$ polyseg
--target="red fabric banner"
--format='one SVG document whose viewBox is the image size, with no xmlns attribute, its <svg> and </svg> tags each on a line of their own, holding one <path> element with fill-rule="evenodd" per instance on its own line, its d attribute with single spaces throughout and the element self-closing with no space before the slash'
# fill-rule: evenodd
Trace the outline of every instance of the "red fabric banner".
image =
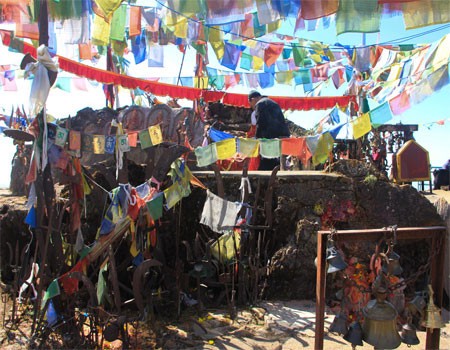
<svg viewBox="0 0 450 350">
<path fill-rule="evenodd" d="M 183 98 L 191 100 L 196 100 L 202 97 L 205 102 L 215 102 L 220 101 L 225 104 L 240 107 L 250 108 L 247 95 L 205 90 L 196 88 L 172 85 L 148 80 L 131 77 L 85 65 L 61 56 L 57 56 L 60 69 L 88 79 L 97 81 L 104 84 L 110 84 L 119 85 L 125 88 L 132 89 L 140 88 L 142 90 L 158 96 L 169 96 L 173 98 Z M 340 107 L 347 107 L 350 101 L 356 104 L 356 100 L 355 96 L 306 97 L 293 97 L 273 96 L 272 99 L 278 103 L 283 110 L 319 110 L 333 108 L 336 104 Z M 36 48 L 29 43 L 23 42 L 23 54 L 30 53 L 33 57 L 37 57 Z M 12 40 L 11 32 L 0 30 L 3 40 L 3 44 L 9 46 Z"/>
</svg>

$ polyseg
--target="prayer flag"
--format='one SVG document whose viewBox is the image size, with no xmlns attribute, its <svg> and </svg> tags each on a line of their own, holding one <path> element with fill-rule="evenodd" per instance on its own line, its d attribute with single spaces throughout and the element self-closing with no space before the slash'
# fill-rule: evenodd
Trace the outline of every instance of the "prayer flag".
<svg viewBox="0 0 450 350">
<path fill-rule="evenodd" d="M 336 31 L 338 35 L 347 32 L 356 32 L 369 33 L 378 32 L 380 27 L 380 16 L 381 12 L 378 4 L 378 0 L 346 0 L 344 1 L 339 1 L 339 8 L 336 15 Z"/>
<path fill-rule="evenodd" d="M 222 160 L 229 159 L 233 157 L 236 153 L 236 142 L 235 138 L 229 138 L 231 139 L 227 139 L 217 142 L 216 143 L 217 159 Z"/>
<path fill-rule="evenodd" d="M 128 140 L 130 147 L 137 147 L 138 132 L 129 132 L 128 135 Z"/>
<path fill-rule="evenodd" d="M 333 148 L 334 144 L 334 140 L 328 131 L 325 133 L 320 135 L 316 149 L 314 155 L 313 153 L 312 161 L 313 165 L 316 165 L 324 163 L 328 158 Z"/>
<path fill-rule="evenodd" d="M 278 139 L 260 139 L 259 141 L 260 151 L 260 155 L 265 158 L 279 158 L 281 155 L 281 149 L 280 140 Z"/>
<path fill-rule="evenodd" d="M 151 126 L 148 129 L 148 131 L 150 135 L 151 143 L 155 146 L 163 142 L 163 140 L 161 128 L 159 124 Z"/>
<path fill-rule="evenodd" d="M 256 139 L 243 138 L 239 138 L 237 143 L 238 147 L 238 153 L 246 156 L 251 158 L 253 157 L 257 157 L 259 153 L 259 141 Z"/>
<path fill-rule="evenodd" d="M 204 147 L 198 147 L 194 150 L 197 160 L 197 165 L 200 167 L 204 167 L 209 165 L 212 164 L 218 160 L 217 156 L 216 151 L 215 143 L 214 143 Z"/>
<path fill-rule="evenodd" d="M 115 149 L 116 137 L 113 135 L 107 135 L 105 138 L 105 153 L 112 154 L 114 154 Z"/>
<path fill-rule="evenodd" d="M 105 152 L 105 136 L 103 135 L 94 135 L 93 138 L 93 153 L 96 154 L 104 154 Z"/>
<path fill-rule="evenodd" d="M 93 152 L 93 135 L 87 134 L 82 134 L 82 139 L 81 137 L 82 142 L 82 146 L 81 148 L 83 152 Z"/>
<path fill-rule="evenodd" d="M 130 147 L 128 141 L 128 137 L 125 133 L 124 135 L 118 135 L 117 138 L 118 146 L 120 151 L 123 152 L 128 152 L 130 151 Z"/>
<path fill-rule="evenodd" d="M 129 9 L 129 37 L 131 37 L 142 34 L 141 33 L 141 6 L 130 6 Z"/>
<path fill-rule="evenodd" d="M 359 117 L 355 119 L 350 122 L 352 124 L 353 130 L 353 137 L 355 140 L 361 137 L 370 132 L 372 128 L 371 125 L 369 113 L 364 113 Z"/>
<path fill-rule="evenodd" d="M 152 146 L 151 138 L 150 137 L 149 130 L 147 129 L 145 129 L 139 132 L 139 138 L 142 150 L 148 148 Z"/>
<path fill-rule="evenodd" d="M 71 130 L 69 134 L 69 149 L 74 151 L 82 149 L 81 148 L 81 134 L 79 131 Z"/>
<path fill-rule="evenodd" d="M 156 221 L 157 220 L 162 217 L 163 211 L 162 212 L 163 206 L 163 192 L 160 192 L 152 197 L 149 201 L 146 202 L 146 206 L 149 213 L 152 219 Z"/>
<path fill-rule="evenodd" d="M 66 129 L 59 126 L 57 126 L 56 131 L 55 140 L 55 144 L 60 147 L 64 147 L 68 137 L 69 131 Z"/>
<path fill-rule="evenodd" d="M 163 191 L 166 202 L 166 209 L 170 209 L 178 203 L 182 198 L 182 196 L 179 183 L 177 181 L 173 183 L 173 185 Z"/>
<path fill-rule="evenodd" d="M 385 102 L 369 112 L 371 123 L 373 126 L 375 128 L 386 123 L 392 119 L 393 117 L 392 112 L 391 110 L 388 102 Z"/>
</svg>

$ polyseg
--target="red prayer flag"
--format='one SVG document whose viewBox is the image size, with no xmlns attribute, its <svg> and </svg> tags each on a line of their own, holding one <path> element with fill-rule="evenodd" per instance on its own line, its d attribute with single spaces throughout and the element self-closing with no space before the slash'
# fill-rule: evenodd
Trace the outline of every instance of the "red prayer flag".
<svg viewBox="0 0 450 350">
<path fill-rule="evenodd" d="M 338 8 L 339 2 L 338 0 L 301 0 L 301 17 L 307 20 L 316 19 L 330 15 L 337 12 Z"/>
<path fill-rule="evenodd" d="M 264 61 L 267 66 L 268 67 L 272 66 L 276 61 L 282 52 L 284 48 L 284 44 L 282 43 L 271 43 L 264 52 Z"/>
</svg>

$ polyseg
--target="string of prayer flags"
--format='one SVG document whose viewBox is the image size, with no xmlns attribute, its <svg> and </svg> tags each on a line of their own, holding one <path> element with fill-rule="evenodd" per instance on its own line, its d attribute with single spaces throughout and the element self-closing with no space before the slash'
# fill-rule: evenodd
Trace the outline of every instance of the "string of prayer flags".
<svg viewBox="0 0 450 350">
<path fill-rule="evenodd" d="M 352 125 L 353 131 L 353 135 L 354 139 L 357 139 L 363 136 L 371 131 L 372 127 L 371 125 L 369 113 L 364 113 L 359 117 L 355 119 L 350 122 Z"/>
<path fill-rule="evenodd" d="M 64 147 L 68 137 L 69 132 L 68 131 L 68 130 L 59 126 L 57 126 L 56 131 L 55 140 L 55 144 L 60 147 Z"/>
<path fill-rule="evenodd" d="M 225 160 L 233 157 L 236 153 L 236 142 L 235 138 L 229 138 L 231 139 L 226 139 L 215 143 L 216 147 L 217 157 L 218 160 Z"/>
<path fill-rule="evenodd" d="M 79 131 L 71 130 L 69 134 L 69 149 L 74 151 L 82 149 L 81 148 L 81 134 Z"/>
<path fill-rule="evenodd" d="M 281 154 L 280 140 L 276 139 L 261 139 L 260 142 L 260 155 L 265 158 L 278 158 L 282 155 Z"/>
</svg>

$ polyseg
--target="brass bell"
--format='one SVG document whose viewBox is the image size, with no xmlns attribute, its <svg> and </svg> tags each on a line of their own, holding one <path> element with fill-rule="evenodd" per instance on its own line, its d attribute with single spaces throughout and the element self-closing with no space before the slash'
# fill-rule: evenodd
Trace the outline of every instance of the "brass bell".
<svg viewBox="0 0 450 350">
<path fill-rule="evenodd" d="M 401 329 L 400 335 L 402 342 L 410 346 L 411 345 L 416 345 L 420 343 L 420 341 L 417 336 L 416 331 L 416 329 L 412 324 L 410 319 L 408 319 L 407 323 L 402 326 L 402 331 Z"/>
<path fill-rule="evenodd" d="M 398 347 L 401 343 L 401 339 L 397 331 L 396 322 L 397 316 L 398 314 L 394 306 L 386 300 L 386 294 L 387 290 L 380 288 L 376 294 L 376 299 L 370 301 L 363 309 L 364 320 L 363 329 L 363 340 L 378 349 L 393 349 Z"/>
<path fill-rule="evenodd" d="M 363 346 L 362 337 L 362 329 L 361 324 L 357 321 L 355 321 L 350 324 L 348 331 L 344 336 L 344 339 L 352 344 L 352 348 L 358 346 L 356 345 Z"/>
<path fill-rule="evenodd" d="M 328 244 L 326 254 L 326 258 L 328 265 L 327 273 L 331 273 L 343 270 L 347 267 L 347 263 L 344 260 L 342 256 L 334 244 L 334 242 L 331 238 L 328 242 Z"/>
<path fill-rule="evenodd" d="M 340 312 L 337 316 L 336 315 L 332 323 L 329 328 L 329 332 L 336 334 L 342 335 L 347 334 L 348 330 L 347 323 L 347 318 L 344 313 Z"/>
<path fill-rule="evenodd" d="M 441 328 L 444 326 L 441 315 L 441 311 L 434 303 L 434 293 L 432 289 L 431 285 L 428 285 L 429 291 L 429 302 L 426 308 L 425 313 L 424 319 L 422 322 L 422 326 L 426 328 L 433 329 Z"/>
<path fill-rule="evenodd" d="M 387 260 L 385 264 L 383 264 L 382 269 L 384 273 L 393 275 L 398 276 L 402 274 L 403 273 L 403 269 L 400 265 L 399 261 L 400 257 L 397 253 L 393 251 L 393 245 L 391 244 L 388 249 L 385 256 L 386 256 L 386 260 Z"/>
</svg>

